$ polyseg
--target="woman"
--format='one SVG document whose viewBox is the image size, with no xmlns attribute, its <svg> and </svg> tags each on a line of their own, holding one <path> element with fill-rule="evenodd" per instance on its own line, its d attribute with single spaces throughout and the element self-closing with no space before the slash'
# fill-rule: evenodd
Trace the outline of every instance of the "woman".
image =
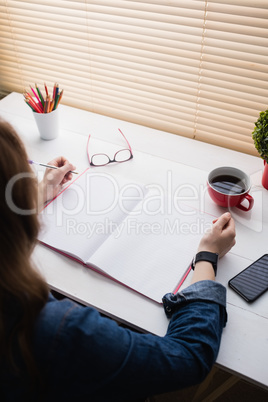
<svg viewBox="0 0 268 402">
<path fill-rule="evenodd" d="M 47 170 L 38 188 L 28 163 L 24 147 L 12 127 L 8 123 L 0 122 L 0 147 L 1 151 L 0 166 L 0 302 L 0 334 L 1 400 L 16 401 L 128 401 L 193 385 L 203 380 L 216 360 L 223 328 L 226 322 L 225 299 L 225 287 L 215 282 L 215 264 L 204 260 L 196 261 L 191 285 L 176 295 L 170 294 L 164 296 L 163 301 L 166 314 L 171 317 L 167 333 L 164 337 L 137 333 L 121 327 L 111 320 L 103 317 L 95 309 L 80 306 L 67 299 L 59 301 L 52 297 L 46 283 L 31 262 L 31 253 L 35 244 L 39 228 L 38 210 L 42 204 L 55 196 L 62 186 L 72 178 L 70 171 L 76 168 L 62 157 L 49 162 L 60 168 Z M 207 252 L 209 256 L 224 255 L 235 244 L 235 231 L 234 222 L 229 213 L 225 213 L 213 225 L 211 231 L 203 236 L 198 251 Z"/>
</svg>

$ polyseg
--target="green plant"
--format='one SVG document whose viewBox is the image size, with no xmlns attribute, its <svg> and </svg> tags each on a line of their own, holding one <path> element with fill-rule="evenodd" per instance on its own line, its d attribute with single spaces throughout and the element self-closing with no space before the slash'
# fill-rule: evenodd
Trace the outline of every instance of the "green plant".
<svg viewBox="0 0 268 402">
<path fill-rule="evenodd" d="M 253 137 L 255 147 L 260 155 L 262 159 L 264 159 L 268 164 L 268 110 L 264 111 L 266 112 L 260 112 L 260 115 L 258 119 L 255 123 L 255 127 L 252 133 L 252 139 Z"/>
</svg>

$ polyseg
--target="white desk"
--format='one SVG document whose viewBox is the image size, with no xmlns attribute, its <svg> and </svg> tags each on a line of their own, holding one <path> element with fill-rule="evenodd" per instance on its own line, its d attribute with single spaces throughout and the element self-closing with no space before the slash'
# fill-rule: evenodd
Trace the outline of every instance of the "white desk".
<svg viewBox="0 0 268 402">
<path fill-rule="evenodd" d="M 179 186 L 182 190 L 181 195 L 189 195 L 192 207 L 201 208 L 218 217 L 225 210 L 213 204 L 205 190 L 206 174 L 215 167 L 226 165 L 236 166 L 249 174 L 253 183 L 251 193 L 256 200 L 252 212 L 243 213 L 233 209 L 237 232 L 237 243 L 232 252 L 222 259 L 217 279 L 226 286 L 229 279 L 260 256 L 268 252 L 268 191 L 261 187 L 262 159 L 155 130 L 65 106 L 60 105 L 60 136 L 56 140 L 44 142 L 40 139 L 31 111 L 24 103 L 21 94 L 13 93 L 0 101 L 0 116 L 11 123 L 17 130 L 25 143 L 30 158 L 42 162 L 47 162 L 58 155 L 64 155 L 76 165 L 78 171 L 82 172 L 88 165 L 86 154 L 87 134 L 92 133 L 91 153 L 102 152 L 113 153 L 125 146 L 124 142 L 117 130 L 119 126 L 128 139 L 133 149 L 134 160 L 123 164 L 113 164 L 99 170 L 123 175 L 134 182 L 157 185 L 166 190 L 175 191 Z M 168 323 L 161 306 L 90 270 L 68 259 L 41 246 L 37 246 L 34 255 L 35 262 L 43 273 L 49 285 L 54 289 L 86 305 L 94 306 L 100 311 L 135 328 L 164 336 Z M 228 323 L 223 332 L 221 347 L 217 362 L 219 366 L 246 379 L 268 388 L 268 292 L 250 306 L 228 288 Z M 198 198 L 194 199 L 191 185 L 198 193 Z M 189 277 L 184 285 L 189 284 Z"/>
</svg>

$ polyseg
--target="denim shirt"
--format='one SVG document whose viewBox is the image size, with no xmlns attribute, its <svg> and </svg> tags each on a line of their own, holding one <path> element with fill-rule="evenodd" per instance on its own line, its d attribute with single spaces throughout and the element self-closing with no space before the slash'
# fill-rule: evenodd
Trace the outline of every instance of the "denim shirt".
<svg viewBox="0 0 268 402">
<path fill-rule="evenodd" d="M 226 321 L 226 289 L 221 285 L 212 281 L 202 281 L 194 284 L 175 295 L 169 293 L 163 297 L 164 309 L 170 320 L 166 335 L 162 337 L 151 334 L 141 334 L 122 327 L 112 320 L 102 316 L 93 308 L 81 306 L 67 299 L 58 301 L 51 295 L 36 322 L 34 337 L 34 355 L 45 383 L 44 390 L 38 390 L 31 400 L 38 401 L 108 401 L 127 401 L 182 388 L 201 382 L 212 368 L 218 353 L 222 331 Z M 15 378 L 6 370 L 1 370 L 1 389 L 4 393 L 5 401 L 24 401 L 24 385 Z"/>
</svg>

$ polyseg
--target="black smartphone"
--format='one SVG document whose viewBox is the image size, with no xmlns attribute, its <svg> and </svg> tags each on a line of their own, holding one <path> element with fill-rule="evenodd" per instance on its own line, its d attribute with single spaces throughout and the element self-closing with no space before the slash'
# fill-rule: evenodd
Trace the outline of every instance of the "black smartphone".
<svg viewBox="0 0 268 402">
<path fill-rule="evenodd" d="M 234 277 L 228 281 L 229 286 L 248 302 L 252 302 L 264 293 L 268 288 L 268 254 L 265 254 L 242 271 Z"/>
</svg>

